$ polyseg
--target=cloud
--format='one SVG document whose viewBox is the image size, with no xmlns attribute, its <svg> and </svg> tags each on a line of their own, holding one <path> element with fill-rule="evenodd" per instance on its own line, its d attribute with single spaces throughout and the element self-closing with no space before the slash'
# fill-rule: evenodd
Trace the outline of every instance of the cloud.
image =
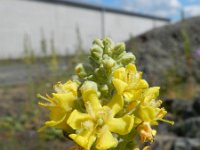
<svg viewBox="0 0 200 150">
<path fill-rule="evenodd" d="M 172 18 L 173 20 L 172 16 L 179 16 L 180 19 L 180 14 L 182 6 L 182 5 L 180 2 L 180 0 L 75 0 L 78 1 L 85 2 L 89 3 L 106 5 L 107 6 L 114 7 L 127 10 L 145 14 L 153 15 L 161 17 Z"/>
<path fill-rule="evenodd" d="M 185 5 L 184 10 L 186 17 L 196 16 L 200 16 L 200 5 L 189 5 L 191 6 L 186 6 Z"/>
<path fill-rule="evenodd" d="M 126 9 L 135 11 L 144 13 L 149 14 L 165 17 L 176 14 L 178 9 L 180 9 L 182 7 L 181 3 L 177 0 L 167 0 L 169 1 L 163 0 L 124 0 L 124 8 Z"/>
<path fill-rule="evenodd" d="M 114 7 L 131 11 L 134 11 L 140 13 L 158 16 L 161 17 L 171 18 L 174 21 L 179 20 L 181 17 L 181 11 L 184 10 L 186 17 L 188 17 L 200 15 L 200 0 L 75 0 L 78 1 L 85 2 L 89 3 L 98 4 L 106 6 Z"/>
</svg>

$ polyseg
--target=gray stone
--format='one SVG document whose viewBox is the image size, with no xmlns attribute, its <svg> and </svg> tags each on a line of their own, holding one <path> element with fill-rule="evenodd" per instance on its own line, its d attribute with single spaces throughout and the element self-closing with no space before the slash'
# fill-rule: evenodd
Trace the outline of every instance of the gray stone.
<svg viewBox="0 0 200 150">
<path fill-rule="evenodd" d="M 199 26 L 200 22 L 200 16 L 195 18 L 191 18 L 184 21 L 186 22 L 180 22 L 162 27 L 154 29 L 135 38 L 133 38 L 126 42 L 127 46 L 127 49 L 132 51 L 136 56 L 137 60 L 136 61 L 139 65 L 139 69 L 143 71 L 145 77 L 150 83 L 155 85 L 160 84 L 166 85 L 169 83 L 170 77 L 175 77 L 172 82 L 176 83 L 185 82 L 190 74 L 194 77 L 196 81 L 200 82 L 200 58 L 195 54 L 196 50 L 200 48 L 200 30 Z M 189 40 L 189 46 L 191 53 L 191 62 L 190 66 L 187 65 L 186 58 L 184 53 L 185 49 L 184 47 L 183 32 L 181 31 L 185 31 Z"/>
<path fill-rule="evenodd" d="M 168 136 L 159 135 L 157 136 L 156 137 L 155 141 L 151 147 L 154 150 L 199 150 L 200 148 L 200 139 L 196 138 L 182 138 L 168 135 Z"/>
<path fill-rule="evenodd" d="M 200 114 L 200 92 L 199 95 L 194 98 L 193 108 L 195 112 L 196 111 L 198 114 L 199 116 Z"/>
<path fill-rule="evenodd" d="M 200 138 L 200 117 L 193 117 L 188 119 L 181 121 L 183 122 L 179 122 L 174 125 L 172 129 L 173 129 L 174 133 L 175 133 L 179 136 L 190 137 Z"/>
</svg>

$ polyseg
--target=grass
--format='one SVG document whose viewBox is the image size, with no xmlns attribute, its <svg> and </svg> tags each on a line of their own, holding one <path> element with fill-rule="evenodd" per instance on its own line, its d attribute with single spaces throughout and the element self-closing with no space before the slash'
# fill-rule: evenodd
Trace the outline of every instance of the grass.
<svg viewBox="0 0 200 150">
<path fill-rule="evenodd" d="M 27 84 L 19 85 L 12 85 L 0 88 L 0 100 L 1 104 L 0 109 L 1 109 L 0 114 L 0 149 L 2 150 L 17 149 L 15 150 L 31 149 L 31 147 L 36 147 L 33 149 L 47 149 L 47 146 L 45 142 L 48 141 L 52 141 L 62 139 L 60 142 L 55 143 L 49 144 L 53 146 L 48 149 L 61 149 L 58 147 L 65 147 L 66 143 L 61 136 L 63 134 L 58 133 L 58 131 L 53 130 L 49 130 L 41 135 L 36 132 L 38 128 L 42 125 L 47 118 L 46 112 L 39 108 L 38 104 L 38 100 L 36 96 L 38 92 L 39 93 L 44 94 L 48 93 L 52 91 L 52 85 L 57 82 L 52 76 L 46 76 L 46 79 L 33 80 L 31 76 L 31 70 L 29 70 L 31 64 L 27 64 L 27 70 L 29 76 Z M 67 73 L 72 71 L 66 71 L 61 72 L 56 78 L 62 81 L 66 81 L 71 73 Z M 19 60 L 15 60 L 10 64 L 18 62 L 23 63 L 23 61 Z M 60 143 L 60 146 L 56 144 Z"/>
<path fill-rule="evenodd" d="M 47 149 L 46 141 L 49 141 L 51 146 L 52 145 L 51 141 L 60 140 L 61 146 L 65 146 L 67 140 L 64 139 L 60 131 L 54 129 L 50 129 L 43 133 L 39 134 L 37 133 L 37 129 L 42 126 L 42 125 L 47 118 L 47 112 L 42 109 L 38 106 L 38 99 L 36 98 L 36 94 L 39 93 L 45 94 L 46 92 L 50 92 L 51 90 L 45 92 L 45 90 L 51 89 L 48 81 L 42 81 L 33 83 L 34 91 L 30 92 L 31 87 L 28 85 L 24 85 L 21 87 L 13 87 L 15 88 L 10 87 L 5 93 L 1 95 L 1 107 L 0 130 L 0 149 L 3 150 L 15 149 L 18 150 L 29 149 L 33 146 L 36 149 Z M 53 146 L 48 149 L 56 149 L 58 146 Z M 22 94 L 21 97 L 18 93 Z M 27 145 L 28 142 L 31 145 Z"/>
<path fill-rule="evenodd" d="M 74 68 L 78 61 L 85 59 L 85 54 L 82 52 L 77 55 L 79 56 L 57 56 L 55 48 L 52 44 L 52 53 L 50 56 L 38 57 L 29 57 L 30 55 L 25 56 L 23 59 L 14 59 L 0 60 L 0 68 L 1 66 L 5 67 L 11 65 L 22 64 L 26 66 L 25 68 L 28 76 L 25 84 L 11 85 L 0 86 L 0 147 L 1 150 L 8 150 L 12 149 L 19 150 L 35 149 L 39 150 L 52 149 L 66 149 L 66 144 L 68 140 L 63 137 L 60 130 L 53 129 L 49 129 L 42 133 L 37 133 L 37 129 L 42 126 L 46 119 L 48 120 L 47 112 L 43 109 L 38 106 L 39 99 L 35 96 L 39 93 L 43 95 L 53 92 L 53 86 L 57 81 L 66 82 L 74 72 Z M 35 79 L 32 78 L 32 74 L 33 70 L 31 69 L 33 65 L 38 66 L 37 73 L 39 74 L 39 78 Z M 41 70 L 40 64 L 46 66 L 48 73 Z M 60 63 L 66 64 L 64 69 L 60 67 Z"/>
</svg>

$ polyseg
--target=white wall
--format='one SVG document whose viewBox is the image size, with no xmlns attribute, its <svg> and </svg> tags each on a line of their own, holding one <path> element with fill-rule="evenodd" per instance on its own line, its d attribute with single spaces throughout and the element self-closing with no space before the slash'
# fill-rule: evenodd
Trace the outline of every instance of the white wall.
<svg viewBox="0 0 200 150">
<path fill-rule="evenodd" d="M 31 44 L 36 54 L 40 54 L 40 41 L 42 37 L 42 32 L 44 36 L 48 43 L 48 47 L 50 47 L 50 39 L 54 36 L 55 45 L 57 49 L 59 54 L 73 53 L 74 50 L 77 45 L 77 34 L 76 30 L 79 29 L 84 48 L 89 48 L 93 39 L 96 37 L 101 37 L 102 33 L 102 24 L 101 19 L 102 15 L 100 11 L 93 10 L 69 6 L 63 5 L 58 5 L 47 3 L 33 1 L 19 0 L 0 0 L 0 58 L 14 58 L 22 56 L 24 49 L 24 39 L 26 34 L 30 38 Z M 105 35 L 110 36 L 117 41 L 122 41 L 128 39 L 130 35 L 134 36 L 142 33 L 148 30 L 153 28 L 154 25 L 162 25 L 167 22 L 161 21 L 157 21 L 156 23 L 150 19 L 142 18 L 107 12 L 105 15 Z"/>
<path fill-rule="evenodd" d="M 145 18 L 135 16 L 131 16 L 122 14 L 110 13 L 106 13 L 105 16 L 105 28 L 107 36 L 109 36 L 113 39 L 117 41 L 122 41 L 127 39 L 131 36 L 136 36 L 145 32 L 149 30 L 154 28 L 159 27 L 166 24 L 166 22 L 158 20 L 156 20 Z"/>
</svg>

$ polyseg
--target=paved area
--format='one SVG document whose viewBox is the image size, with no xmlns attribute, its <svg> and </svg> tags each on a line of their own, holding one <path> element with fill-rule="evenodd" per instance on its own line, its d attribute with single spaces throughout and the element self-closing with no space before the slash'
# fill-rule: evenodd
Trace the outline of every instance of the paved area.
<svg viewBox="0 0 200 150">
<path fill-rule="evenodd" d="M 31 78 L 34 80 L 40 78 L 44 78 L 47 76 L 51 75 L 51 71 L 49 66 L 42 64 L 35 64 L 28 66 L 24 64 L 20 63 L 15 63 L 17 64 L 12 63 L 14 64 L 4 65 L 0 65 L 0 86 L 5 86 L 27 83 Z M 60 64 L 59 70 L 63 70 L 58 72 L 59 73 L 66 70 L 67 68 L 66 64 L 64 62 Z"/>
</svg>

